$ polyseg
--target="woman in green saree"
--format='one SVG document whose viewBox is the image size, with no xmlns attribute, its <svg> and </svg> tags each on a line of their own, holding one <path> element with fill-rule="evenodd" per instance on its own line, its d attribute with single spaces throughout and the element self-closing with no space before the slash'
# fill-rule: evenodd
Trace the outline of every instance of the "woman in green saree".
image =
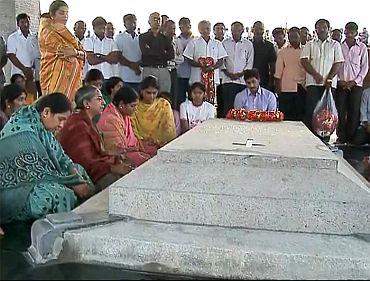
<svg viewBox="0 0 370 281">
<path fill-rule="evenodd" d="M 60 144 L 55 138 L 53 133 L 60 130 L 71 113 L 71 105 L 67 97 L 59 92 L 42 97 L 34 106 L 27 106 L 20 109 L 12 116 L 3 129 L 0 134 L 0 222 L 3 223 L 18 220 L 25 220 L 41 218 L 50 213 L 66 212 L 72 210 L 77 204 L 78 198 L 85 199 L 94 193 L 94 186 L 82 167 L 74 164 L 70 158 L 65 154 Z"/>
</svg>

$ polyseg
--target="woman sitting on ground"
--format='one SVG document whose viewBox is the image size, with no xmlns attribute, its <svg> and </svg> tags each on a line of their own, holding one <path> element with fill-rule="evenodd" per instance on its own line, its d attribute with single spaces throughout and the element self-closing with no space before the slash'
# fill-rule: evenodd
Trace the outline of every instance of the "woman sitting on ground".
<svg viewBox="0 0 370 281">
<path fill-rule="evenodd" d="M 140 143 L 134 134 L 131 123 L 131 116 L 135 111 L 139 101 L 139 97 L 135 90 L 130 87 L 123 87 L 114 95 L 113 100 L 105 109 L 101 116 L 97 125 L 100 130 L 102 131 L 106 150 L 108 154 L 115 155 L 124 154 L 135 167 L 137 167 L 156 154 L 157 148 L 156 146 L 150 146 Z"/>
<path fill-rule="evenodd" d="M 192 84 L 189 90 L 190 91 L 190 95 L 189 99 L 184 102 L 180 105 L 180 120 L 181 124 L 182 132 L 183 133 L 203 122 L 206 120 L 214 118 L 215 114 L 215 109 L 213 105 L 205 101 L 205 86 L 201 83 L 197 82 Z"/>
<path fill-rule="evenodd" d="M 94 86 L 84 86 L 77 91 L 75 100 L 77 112 L 73 113 L 69 118 L 60 133 L 58 137 L 66 154 L 70 156 L 73 161 L 82 165 L 90 176 L 98 191 L 102 190 L 126 174 L 132 169 L 130 165 L 122 163 L 120 157 L 109 156 L 104 150 L 102 137 L 94 124 L 92 119 L 101 113 L 105 105 L 100 90 Z"/>
<path fill-rule="evenodd" d="M 38 100 L 35 106 L 24 106 L 14 113 L 0 134 L 0 219 L 2 223 L 17 220 L 25 220 L 41 218 L 50 213 L 65 212 L 72 210 L 77 205 L 77 197 L 86 198 L 92 193 L 93 185 L 83 168 L 75 164 L 64 152 L 58 141 L 54 137 L 53 132 L 62 128 L 64 123 L 71 113 L 71 105 L 67 97 L 60 93 L 53 93 Z"/>
<path fill-rule="evenodd" d="M 176 132 L 173 114 L 170 103 L 165 99 L 157 97 L 159 90 L 159 84 L 157 78 L 153 76 L 149 76 L 144 78 L 141 84 L 140 99 L 136 110 L 132 118 L 134 132 L 137 138 L 147 144 L 157 146 L 158 149 L 176 137 Z"/>
<path fill-rule="evenodd" d="M 104 91 L 103 96 L 104 100 L 107 105 L 111 103 L 115 94 L 119 91 L 118 90 L 124 86 L 124 84 L 123 80 L 119 77 L 113 76 L 106 81 L 104 87 Z"/>
<path fill-rule="evenodd" d="M 0 117 L 0 132 L 9 119 L 12 114 L 19 108 L 25 104 L 26 99 L 26 95 L 25 90 L 18 85 L 16 84 L 11 84 L 3 87 L 0 99 L 1 101 L 0 106 L 1 104 Z"/>
</svg>

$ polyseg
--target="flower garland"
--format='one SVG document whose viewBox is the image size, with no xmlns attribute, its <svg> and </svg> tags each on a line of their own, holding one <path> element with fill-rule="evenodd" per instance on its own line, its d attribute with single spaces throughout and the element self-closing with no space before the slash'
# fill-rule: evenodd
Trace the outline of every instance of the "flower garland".
<svg viewBox="0 0 370 281">
<path fill-rule="evenodd" d="M 214 71 L 207 72 L 203 70 L 203 67 L 209 67 L 214 65 L 214 59 L 211 57 L 199 57 L 198 62 L 201 66 L 201 82 L 205 85 L 206 91 L 206 101 L 211 102 L 209 103 L 214 104 L 215 94 L 214 73 Z"/>
<path fill-rule="evenodd" d="M 243 108 L 239 109 L 230 109 L 226 117 L 228 119 L 233 119 L 243 121 L 249 121 L 270 122 L 278 122 L 283 120 L 284 118 L 284 114 L 280 111 L 267 111 L 249 110 L 249 111 Z"/>
</svg>

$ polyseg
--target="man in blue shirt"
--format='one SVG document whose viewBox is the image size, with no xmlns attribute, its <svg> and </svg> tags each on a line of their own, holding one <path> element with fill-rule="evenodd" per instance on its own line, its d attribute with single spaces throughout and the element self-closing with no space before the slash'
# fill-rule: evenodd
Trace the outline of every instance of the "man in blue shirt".
<svg viewBox="0 0 370 281">
<path fill-rule="evenodd" d="M 260 86 L 260 77 L 259 73 L 257 69 L 253 68 L 253 69 L 245 71 L 244 75 L 244 79 L 246 83 L 247 89 L 244 90 L 237 94 L 234 103 L 234 108 L 238 109 L 243 108 L 247 110 L 272 111 L 277 111 L 277 102 L 275 94 L 268 90 Z"/>
</svg>

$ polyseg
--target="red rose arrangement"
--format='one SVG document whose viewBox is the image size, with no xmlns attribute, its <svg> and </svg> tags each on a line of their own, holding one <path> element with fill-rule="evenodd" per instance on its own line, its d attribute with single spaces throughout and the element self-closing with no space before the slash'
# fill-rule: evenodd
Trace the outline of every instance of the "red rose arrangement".
<svg viewBox="0 0 370 281">
<path fill-rule="evenodd" d="M 313 128 L 316 134 L 321 137 L 327 137 L 329 136 L 333 133 L 337 126 L 338 122 L 338 116 L 332 111 L 328 109 L 325 108 L 320 110 L 313 116 Z"/>
<path fill-rule="evenodd" d="M 206 100 L 212 104 L 214 104 L 215 92 L 214 75 L 214 71 L 208 72 L 204 72 L 202 68 L 201 75 L 201 82 L 205 85 L 206 91 Z M 214 65 L 214 59 L 211 57 L 200 57 L 198 60 L 199 64 L 203 67 L 209 67 Z"/>
<path fill-rule="evenodd" d="M 249 111 L 243 108 L 239 109 L 230 109 L 226 117 L 227 119 L 231 119 L 243 121 L 249 121 L 270 122 L 278 122 L 284 120 L 284 115 L 282 112 L 278 111 L 267 111 L 249 110 Z"/>
</svg>

